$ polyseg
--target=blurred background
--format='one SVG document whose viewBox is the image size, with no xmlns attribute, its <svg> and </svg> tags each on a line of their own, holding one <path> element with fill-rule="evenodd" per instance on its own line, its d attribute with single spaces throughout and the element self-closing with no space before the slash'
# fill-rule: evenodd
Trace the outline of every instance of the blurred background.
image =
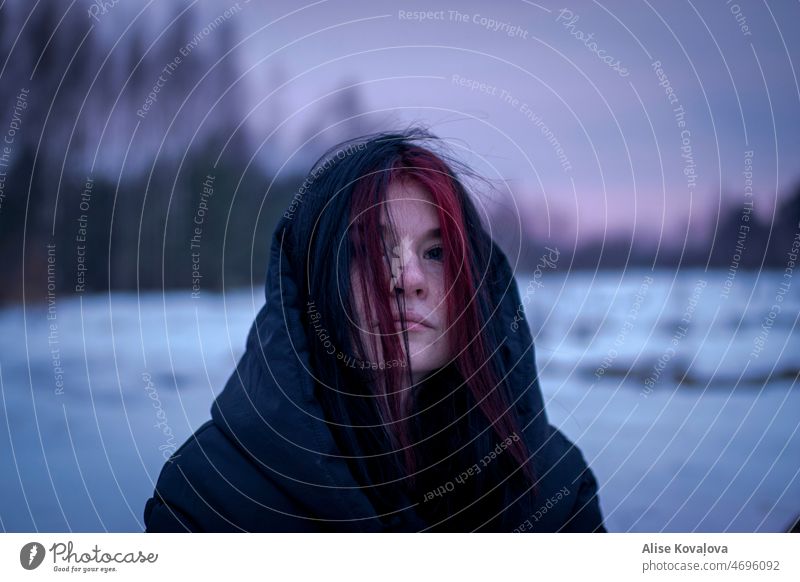
<svg viewBox="0 0 800 582">
<path fill-rule="evenodd" d="M 797 333 L 800 293 L 796 269 L 800 240 L 800 96 L 796 67 L 800 46 L 789 25 L 800 17 L 797 3 L 731 1 L 715 3 L 535 2 L 374 2 L 367 5 L 328 0 L 311 3 L 141 0 L 5 2 L 0 1 L 0 404 L 0 526 L 3 531 L 137 531 L 143 528 L 142 510 L 165 459 L 201 424 L 243 350 L 247 329 L 262 303 L 269 236 L 315 159 L 336 142 L 370 132 L 422 124 L 446 141 L 452 153 L 486 179 L 468 181 L 487 223 L 517 271 L 523 311 L 535 334 L 537 362 L 550 420 L 578 444 L 599 479 L 601 505 L 610 531 L 788 531 L 800 514 L 800 344 Z"/>
</svg>

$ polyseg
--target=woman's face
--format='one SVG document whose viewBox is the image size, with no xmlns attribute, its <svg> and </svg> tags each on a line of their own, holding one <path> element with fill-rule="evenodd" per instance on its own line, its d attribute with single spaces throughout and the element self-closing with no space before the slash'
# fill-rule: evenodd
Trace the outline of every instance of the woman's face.
<svg viewBox="0 0 800 582">
<path fill-rule="evenodd" d="M 395 182 L 387 188 L 386 203 L 381 206 L 390 215 L 396 232 L 392 232 L 384 217 L 381 218 L 391 263 L 385 270 L 386 280 L 379 282 L 394 292 L 401 292 L 404 297 L 412 379 L 415 384 L 430 373 L 448 364 L 451 350 L 445 332 L 447 328 L 442 243 L 439 230 L 440 225 L 437 210 L 429 193 L 413 182 Z M 372 339 L 376 339 L 380 350 L 380 338 L 370 338 L 369 334 L 380 334 L 376 317 L 364 317 L 365 309 L 359 282 L 359 268 L 353 268 L 354 295 L 363 342 L 371 351 Z M 402 333 L 397 302 L 391 301 L 392 312 L 395 316 L 395 333 Z M 404 338 L 400 337 L 401 344 L 405 351 Z M 380 361 L 372 355 L 372 361 Z M 400 307 L 404 303 L 400 297 Z"/>
</svg>

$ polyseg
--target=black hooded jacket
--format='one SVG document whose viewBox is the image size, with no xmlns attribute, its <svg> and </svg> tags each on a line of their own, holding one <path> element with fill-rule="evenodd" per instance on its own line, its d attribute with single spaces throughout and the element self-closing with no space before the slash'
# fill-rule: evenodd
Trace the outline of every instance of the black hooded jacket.
<svg viewBox="0 0 800 582">
<path fill-rule="evenodd" d="M 166 462 L 143 512 L 147 532 L 205 531 L 210 532 L 333 532 L 423 531 L 432 529 L 421 510 L 432 496 L 411 500 L 391 512 L 378 512 L 343 458 L 315 393 L 308 352 L 309 337 L 302 323 L 303 306 L 298 282 L 282 244 L 282 233 L 290 221 L 284 216 L 274 231 L 266 280 L 266 303 L 260 310 L 248 334 L 246 350 L 225 387 L 211 406 L 211 416 Z M 506 511 L 501 531 L 540 532 L 605 532 L 597 495 L 597 481 L 579 449 L 548 422 L 537 375 L 532 338 L 526 320 L 518 320 L 518 329 L 509 332 L 501 347 L 525 441 L 532 455 L 539 480 L 539 496 L 527 495 Z M 508 330 L 521 312 L 518 288 L 504 253 L 493 243 L 490 279 L 499 283 L 491 288 L 499 307 L 494 316 L 502 318 Z M 456 476 L 468 466 L 446 464 L 442 474 Z M 459 487 L 440 479 L 447 491 Z"/>
</svg>

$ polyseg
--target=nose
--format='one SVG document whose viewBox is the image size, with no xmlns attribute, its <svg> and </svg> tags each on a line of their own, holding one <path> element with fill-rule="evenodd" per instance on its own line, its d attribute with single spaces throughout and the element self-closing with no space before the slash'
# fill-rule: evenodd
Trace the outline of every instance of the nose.
<svg viewBox="0 0 800 582">
<path fill-rule="evenodd" d="M 410 253 L 404 256 L 394 276 L 395 290 L 401 292 L 421 298 L 425 298 L 428 288 L 428 284 L 427 277 L 421 266 L 420 258 Z"/>
</svg>

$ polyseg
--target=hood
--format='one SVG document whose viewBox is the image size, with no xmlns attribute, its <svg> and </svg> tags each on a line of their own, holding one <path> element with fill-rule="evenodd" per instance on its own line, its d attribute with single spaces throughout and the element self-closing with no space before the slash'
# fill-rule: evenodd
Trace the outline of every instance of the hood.
<svg viewBox="0 0 800 582">
<path fill-rule="evenodd" d="M 307 333 L 303 325 L 303 295 L 287 243 L 292 228 L 300 228 L 290 219 L 283 215 L 273 233 L 265 287 L 265 303 L 258 313 L 247 337 L 246 350 L 229 381 L 212 405 L 212 420 L 227 437 L 244 451 L 263 474 L 312 515 L 328 521 L 339 531 L 422 530 L 426 526 L 416 514 L 411 501 L 392 514 L 379 516 L 353 475 L 325 421 L 322 408 L 315 396 Z M 508 332 L 501 346 L 503 366 L 520 416 L 520 423 L 527 443 L 541 445 L 547 438 L 549 428 L 537 376 L 532 338 L 523 314 L 517 285 L 506 256 L 493 242 L 491 262 L 484 284 L 489 286 L 495 311 L 491 316 L 500 318 Z M 541 472 L 543 466 L 535 463 L 534 467 Z M 516 315 L 518 326 L 511 327 Z"/>
</svg>

